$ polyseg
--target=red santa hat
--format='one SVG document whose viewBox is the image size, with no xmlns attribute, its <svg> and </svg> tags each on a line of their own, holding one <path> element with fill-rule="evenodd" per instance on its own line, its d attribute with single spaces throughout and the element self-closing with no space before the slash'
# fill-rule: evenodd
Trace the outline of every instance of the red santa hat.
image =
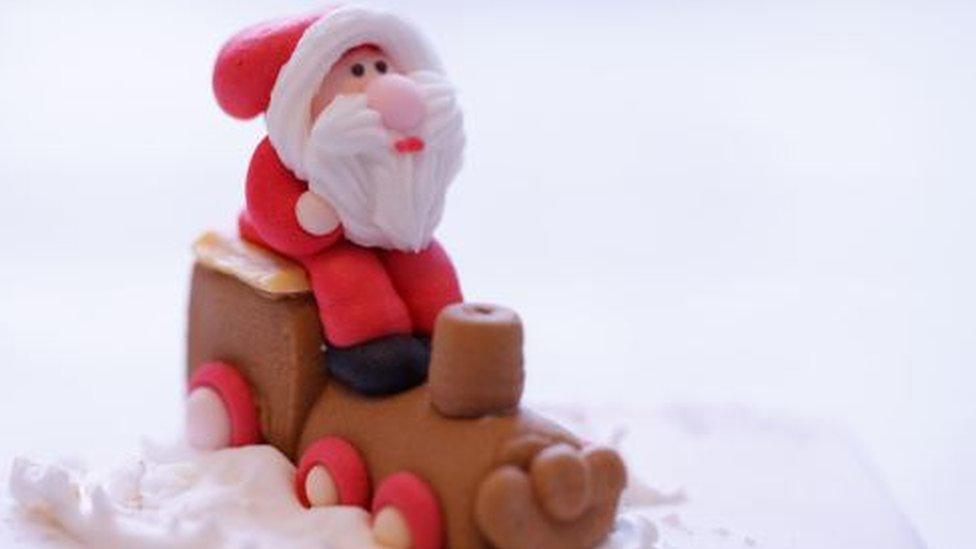
<svg viewBox="0 0 976 549">
<path fill-rule="evenodd" d="M 220 51 L 214 68 L 213 87 L 218 103 L 226 113 L 245 120 L 265 112 L 269 137 L 282 162 L 300 177 L 305 179 L 302 156 L 311 123 L 310 114 L 311 102 L 325 75 L 346 51 L 358 46 L 373 45 L 381 49 L 406 73 L 421 70 L 443 72 L 440 61 L 430 44 L 415 26 L 390 13 L 361 7 L 344 6 L 311 15 L 261 24 L 244 30 L 231 38 Z"/>
</svg>

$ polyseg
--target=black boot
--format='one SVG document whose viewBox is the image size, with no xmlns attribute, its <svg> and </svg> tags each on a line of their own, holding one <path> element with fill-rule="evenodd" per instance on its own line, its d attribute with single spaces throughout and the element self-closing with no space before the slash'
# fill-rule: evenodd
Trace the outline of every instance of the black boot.
<svg viewBox="0 0 976 549">
<path fill-rule="evenodd" d="M 407 390 L 426 381 L 430 355 L 429 345 L 425 345 L 420 339 L 405 335 L 394 335 L 380 338 L 346 348 L 328 347 L 325 356 L 326 367 L 332 376 L 357 392 L 371 396 L 389 395 Z"/>
</svg>

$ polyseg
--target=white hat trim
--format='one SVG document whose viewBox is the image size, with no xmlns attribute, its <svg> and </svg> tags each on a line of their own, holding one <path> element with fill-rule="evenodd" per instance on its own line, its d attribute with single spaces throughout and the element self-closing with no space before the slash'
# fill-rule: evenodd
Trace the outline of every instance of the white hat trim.
<svg viewBox="0 0 976 549">
<path fill-rule="evenodd" d="M 266 118 L 269 138 L 281 161 L 300 179 L 307 180 L 302 159 L 312 122 L 310 113 L 311 102 L 327 73 L 345 52 L 357 46 L 372 44 L 382 49 L 404 73 L 420 70 L 443 72 L 440 61 L 429 42 L 415 26 L 388 12 L 350 6 L 341 7 L 322 16 L 304 32 L 289 60 L 281 68 L 272 91 Z"/>
</svg>

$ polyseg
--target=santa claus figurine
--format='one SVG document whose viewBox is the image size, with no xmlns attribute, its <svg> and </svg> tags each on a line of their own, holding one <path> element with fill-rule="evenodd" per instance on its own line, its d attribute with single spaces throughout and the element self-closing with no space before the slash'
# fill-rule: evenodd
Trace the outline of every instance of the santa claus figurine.
<svg viewBox="0 0 976 549">
<path fill-rule="evenodd" d="M 343 7 L 308 16 L 261 25 L 242 31 L 227 42 L 216 61 L 213 85 L 219 104 L 230 115 L 244 120 L 265 113 L 268 135 L 253 152 L 246 183 L 246 205 L 238 220 L 241 236 L 303 264 L 316 298 L 327 347 L 326 364 L 334 377 L 364 394 L 391 394 L 424 382 L 429 359 L 429 340 L 437 315 L 445 306 L 463 300 L 451 260 L 433 236 L 443 212 L 446 189 L 460 169 L 464 142 L 462 117 L 452 89 L 431 46 L 414 26 L 391 14 L 357 7 Z"/>
</svg>

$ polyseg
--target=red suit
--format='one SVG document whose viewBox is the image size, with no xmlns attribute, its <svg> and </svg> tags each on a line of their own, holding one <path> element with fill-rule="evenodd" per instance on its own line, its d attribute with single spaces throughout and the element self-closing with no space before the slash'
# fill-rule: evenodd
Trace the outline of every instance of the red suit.
<svg viewBox="0 0 976 549">
<path fill-rule="evenodd" d="M 269 140 L 265 137 L 252 156 L 246 182 L 246 207 L 239 217 L 239 230 L 243 238 L 274 250 L 301 263 L 307 271 L 317 304 L 326 339 L 333 346 L 348 347 L 393 334 L 432 334 L 435 318 L 445 306 L 463 301 L 456 274 L 448 256 L 436 241 L 419 253 L 363 247 L 344 239 L 341 226 L 327 235 L 315 236 L 302 229 L 296 217 L 295 206 L 302 193 L 308 190 L 307 184 L 294 176 L 281 162 Z"/>
</svg>

